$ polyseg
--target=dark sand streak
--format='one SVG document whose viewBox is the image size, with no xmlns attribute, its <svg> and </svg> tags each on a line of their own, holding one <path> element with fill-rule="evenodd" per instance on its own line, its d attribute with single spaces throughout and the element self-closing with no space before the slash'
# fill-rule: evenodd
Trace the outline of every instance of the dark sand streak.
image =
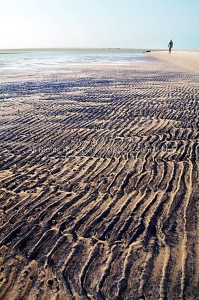
<svg viewBox="0 0 199 300">
<path fill-rule="evenodd" d="M 0 298 L 9 300 L 26 299 L 78 300 L 95 299 L 99 300 L 142 299 L 197 299 L 198 295 L 197 211 L 199 163 L 198 159 L 199 92 L 199 74 L 177 70 L 165 62 L 152 62 L 148 66 L 132 67 L 127 66 L 70 68 L 71 72 L 57 71 L 1 76 L 0 97 L 0 136 L 1 140 L 0 181 L 1 220 L 0 227 Z"/>
</svg>

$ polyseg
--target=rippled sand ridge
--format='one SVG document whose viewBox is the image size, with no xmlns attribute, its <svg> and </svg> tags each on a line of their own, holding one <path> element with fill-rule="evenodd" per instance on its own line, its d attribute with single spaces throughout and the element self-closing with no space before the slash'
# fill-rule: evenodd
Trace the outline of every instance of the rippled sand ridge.
<svg viewBox="0 0 199 300">
<path fill-rule="evenodd" d="M 0 165 L 0 196 L 1 202 L 0 247 L 0 299 L 38 299 L 116 300 L 125 299 L 198 299 L 198 257 L 197 232 L 198 169 L 199 81 L 199 75 L 191 72 L 184 72 L 168 65 L 166 62 L 156 62 L 152 60 L 148 66 L 72 67 L 66 70 L 53 71 L 27 74 L 25 73 L 1 76 L 0 97 L 1 108 L 0 113 L 1 156 Z"/>
</svg>

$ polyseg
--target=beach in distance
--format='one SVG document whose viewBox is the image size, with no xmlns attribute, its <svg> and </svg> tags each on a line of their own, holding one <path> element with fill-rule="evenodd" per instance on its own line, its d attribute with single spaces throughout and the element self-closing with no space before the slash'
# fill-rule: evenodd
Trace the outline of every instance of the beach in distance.
<svg viewBox="0 0 199 300">
<path fill-rule="evenodd" d="M 0 51 L 0 236 L 0 299 L 5 300 L 158 300 L 194 300 L 199 298 L 198 287 L 199 280 L 198 221 L 199 125 L 199 51 L 182 50 L 163 51 L 140 49 L 8 49 Z"/>
<path fill-rule="evenodd" d="M 152 51 L 149 53 L 148 54 L 153 57 L 158 58 L 158 59 L 167 61 L 173 64 L 186 70 L 190 70 L 198 73 L 199 71 L 199 50 L 173 50 L 170 55 L 168 52 L 168 50 L 163 50 L 165 51 Z"/>
<path fill-rule="evenodd" d="M 0 50 L 0 72 L 5 70 L 14 70 L 27 69 L 31 70 L 31 68 L 52 67 L 83 65 L 89 65 L 93 64 L 98 65 L 120 65 L 140 63 L 145 62 L 145 56 L 147 55 L 158 59 L 167 61 L 179 67 L 192 71 L 199 72 L 199 50 L 173 50 L 169 56 L 168 50 L 153 49 L 149 50 L 143 49 L 119 48 L 56 48 L 52 49 L 44 48 L 32 49 L 4 49 Z"/>
</svg>

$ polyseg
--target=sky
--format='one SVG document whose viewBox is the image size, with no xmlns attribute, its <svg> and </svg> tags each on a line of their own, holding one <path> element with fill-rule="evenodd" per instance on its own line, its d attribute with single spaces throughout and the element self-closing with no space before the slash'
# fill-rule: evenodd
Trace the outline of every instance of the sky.
<svg viewBox="0 0 199 300">
<path fill-rule="evenodd" d="M 141 48 L 152 49 L 156 48 L 161 49 L 167 48 L 169 40 L 173 39 L 175 49 L 199 49 L 199 0 L 0 0 L 0 49 L 25 48 L 104 48 Z"/>
</svg>

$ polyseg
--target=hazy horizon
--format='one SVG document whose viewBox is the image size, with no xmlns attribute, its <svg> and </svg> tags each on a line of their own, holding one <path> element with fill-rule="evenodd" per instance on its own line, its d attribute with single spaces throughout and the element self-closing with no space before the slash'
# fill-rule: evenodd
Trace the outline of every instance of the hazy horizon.
<svg viewBox="0 0 199 300">
<path fill-rule="evenodd" d="M 36 51 L 55 50 L 96 50 L 133 50 L 148 51 L 146 50 L 155 51 L 168 51 L 168 49 L 166 48 L 146 48 L 148 47 L 140 48 L 134 48 L 116 47 L 75 47 L 43 47 L 39 48 L 35 47 L 30 47 L 32 48 L 0 48 L 0 51 Z M 199 51 L 199 49 L 189 49 L 183 48 L 185 49 L 174 49 L 171 51 Z"/>
<path fill-rule="evenodd" d="M 165 3 L 158 0 L 123 0 L 123 3 L 119 0 L 100 1 L 94 0 L 60 0 L 56 2 L 53 0 L 37 0 L 28 3 L 28 0 L 0 0 L 0 27 L 1 34 L 0 49 L 50 49 L 54 48 L 77 49 L 105 49 L 110 48 L 119 49 L 163 49 L 167 48 L 168 42 L 172 38 L 174 42 L 174 49 L 184 49 L 199 50 L 199 44 L 198 35 L 199 21 L 198 15 L 199 11 L 199 4 L 198 0 L 183 1 L 177 0 L 167 0 Z"/>
</svg>

